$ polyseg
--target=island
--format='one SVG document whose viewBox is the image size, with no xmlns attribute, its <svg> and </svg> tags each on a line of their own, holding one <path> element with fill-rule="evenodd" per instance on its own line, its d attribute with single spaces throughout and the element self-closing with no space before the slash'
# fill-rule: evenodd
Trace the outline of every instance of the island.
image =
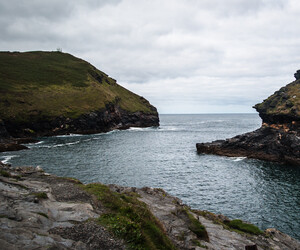
<svg viewBox="0 0 300 250">
<path fill-rule="evenodd" d="M 213 141 L 214 142 L 202 143 L 197 143 L 196 146 L 198 154 L 213 154 L 232 157 L 243 157 L 254 158 L 262 160 L 277 162 L 296 165 L 300 165 L 300 69 L 294 75 L 296 80 L 283 87 L 261 103 L 255 105 L 254 108 L 258 111 L 262 121 L 262 126 L 255 131 L 236 136 L 230 139 Z"/>
<path fill-rule="evenodd" d="M 115 129 L 126 129 L 130 127 L 142 127 L 159 126 L 159 119 L 157 109 L 144 98 L 135 94 L 119 85 L 115 80 L 89 63 L 72 55 L 58 51 L 51 52 L 36 51 L 32 52 L 0 52 L 0 152 L 27 148 L 22 143 L 27 143 L 37 137 L 76 133 L 81 134 L 106 132 Z"/>
</svg>

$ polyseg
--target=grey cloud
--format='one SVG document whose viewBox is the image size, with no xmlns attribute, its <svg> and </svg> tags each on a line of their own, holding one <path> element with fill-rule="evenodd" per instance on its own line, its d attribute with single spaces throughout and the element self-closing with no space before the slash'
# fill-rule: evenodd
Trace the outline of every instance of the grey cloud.
<svg viewBox="0 0 300 250">
<path fill-rule="evenodd" d="M 225 1 L 213 0 L 191 0 L 139 1 L 131 0 L 99 1 L 95 0 L 53 1 L 34 0 L 28 1 L 8 1 L 0 0 L 0 29 L 1 35 L 0 46 L 1 50 L 54 50 L 58 47 L 90 62 L 114 78 L 131 90 L 144 96 L 166 113 L 180 108 L 196 112 L 202 112 L 211 106 L 214 112 L 218 107 L 223 110 L 251 110 L 251 106 L 275 91 L 279 87 L 291 81 L 294 71 L 299 68 L 300 54 L 299 15 L 300 5 L 298 0 L 229 0 Z"/>
</svg>

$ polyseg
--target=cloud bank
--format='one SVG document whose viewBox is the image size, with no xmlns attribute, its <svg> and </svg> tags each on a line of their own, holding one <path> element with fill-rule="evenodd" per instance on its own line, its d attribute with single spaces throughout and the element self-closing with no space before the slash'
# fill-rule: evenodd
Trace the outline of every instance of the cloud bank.
<svg viewBox="0 0 300 250">
<path fill-rule="evenodd" d="M 251 107 L 267 97 L 280 87 L 292 81 L 294 72 L 300 68 L 300 34 L 299 30 L 300 16 L 300 2 L 296 0 L 229 0 L 225 1 L 215 0 L 151 0 L 125 0 L 101 1 L 97 0 L 49 1 L 38 0 L 22 1 L 12 0 L 8 1 L 0 0 L 0 30 L 1 34 L 0 45 L 1 50 L 18 51 L 45 50 L 54 50 L 58 48 L 88 61 L 117 80 L 123 86 L 145 97 L 163 113 L 255 112 Z"/>
</svg>

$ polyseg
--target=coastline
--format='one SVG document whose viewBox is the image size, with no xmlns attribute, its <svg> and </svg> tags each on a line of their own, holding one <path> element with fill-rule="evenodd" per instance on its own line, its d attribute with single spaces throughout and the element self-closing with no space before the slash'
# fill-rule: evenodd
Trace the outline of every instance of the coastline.
<svg viewBox="0 0 300 250">
<path fill-rule="evenodd" d="M 0 220 L 1 224 L 1 244 L 9 248 L 12 244 L 20 248 L 31 246 L 42 246 L 49 245 L 63 249 L 90 249 L 102 243 L 103 249 L 124 249 L 129 244 L 127 238 L 123 234 L 123 239 L 116 237 L 116 233 L 111 229 L 111 224 L 103 224 L 103 218 L 109 214 L 109 218 L 116 214 L 123 217 L 119 212 L 131 208 L 138 214 L 137 207 L 144 207 L 158 229 L 168 249 L 199 249 L 203 248 L 212 249 L 230 248 L 235 249 L 242 249 L 255 246 L 259 249 L 295 249 L 300 248 L 300 242 L 274 229 L 268 229 L 264 232 L 252 233 L 242 231 L 232 227 L 232 221 L 222 215 L 216 215 L 206 211 L 192 210 L 177 198 L 170 195 L 161 189 L 151 188 L 146 188 L 123 187 L 115 185 L 91 184 L 84 185 L 72 178 L 63 178 L 45 173 L 40 167 L 18 167 L 14 168 L 1 163 L 0 190 L 2 205 Z M 109 200 L 105 199 L 105 193 L 110 193 Z M 98 224 L 100 218 L 102 218 L 102 223 Z M 129 231 L 133 228 L 125 226 Z M 144 219 L 143 223 L 150 221 Z M 156 244 L 152 238 L 151 243 Z M 123 223 L 120 228 L 124 228 Z"/>
</svg>

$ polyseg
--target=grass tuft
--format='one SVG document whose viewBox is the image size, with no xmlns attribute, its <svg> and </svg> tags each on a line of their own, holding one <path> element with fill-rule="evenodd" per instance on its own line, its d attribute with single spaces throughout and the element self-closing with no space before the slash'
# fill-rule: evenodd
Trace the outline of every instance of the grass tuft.
<svg viewBox="0 0 300 250">
<path fill-rule="evenodd" d="M 228 226 L 234 229 L 236 229 L 240 231 L 245 232 L 247 233 L 256 235 L 263 234 L 263 231 L 262 231 L 256 226 L 255 225 L 246 223 L 241 220 L 235 219 L 237 220 L 233 220 L 227 223 Z"/>
<path fill-rule="evenodd" d="M 10 173 L 4 170 L 0 170 L 0 175 L 4 177 L 8 177 L 7 178 L 11 176 Z"/>
<path fill-rule="evenodd" d="M 33 195 L 39 199 L 48 199 L 48 197 L 46 193 L 44 192 L 36 192 L 38 193 L 33 193 Z"/>
<path fill-rule="evenodd" d="M 48 215 L 42 212 L 38 212 L 36 213 L 48 219 L 49 218 Z"/>
<path fill-rule="evenodd" d="M 166 235 L 161 225 L 152 214 L 147 207 L 146 204 L 138 200 L 136 196 L 131 196 L 128 194 L 121 194 L 111 191 L 107 186 L 100 184 L 89 184 L 82 187 L 90 193 L 96 196 L 107 210 L 107 212 L 99 217 L 98 221 L 101 225 L 105 226 L 114 233 L 114 235 L 123 239 L 127 242 L 129 249 L 176 249 Z"/>
<path fill-rule="evenodd" d="M 189 209 L 184 209 L 183 212 L 185 213 L 189 220 L 189 226 L 188 226 L 191 231 L 196 234 L 198 238 L 207 241 L 209 241 L 209 238 L 207 232 L 205 228 L 188 210 Z"/>
<path fill-rule="evenodd" d="M 198 240 L 194 239 L 192 239 L 192 243 L 196 246 L 198 246 L 198 247 L 207 249 L 208 247 L 204 245 L 201 244 Z"/>
</svg>

